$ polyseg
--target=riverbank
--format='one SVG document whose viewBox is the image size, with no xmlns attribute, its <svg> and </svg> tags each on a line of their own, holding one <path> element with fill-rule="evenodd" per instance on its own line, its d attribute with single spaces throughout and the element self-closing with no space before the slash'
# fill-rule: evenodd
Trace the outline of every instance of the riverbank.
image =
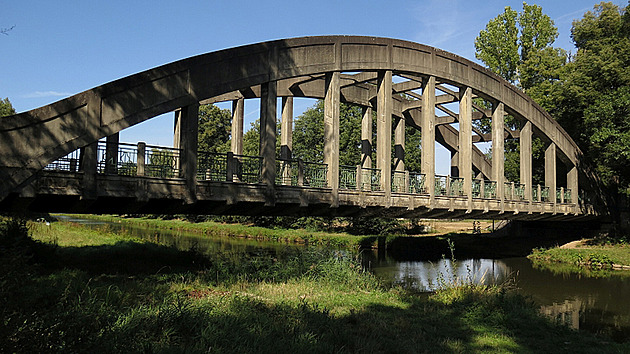
<svg viewBox="0 0 630 354">
<path fill-rule="evenodd" d="M 327 232 L 298 229 L 269 228 L 249 225 L 221 223 L 212 221 L 196 222 L 175 219 L 169 220 L 141 217 L 126 217 L 111 215 L 67 215 L 71 217 L 161 229 L 186 231 L 209 236 L 240 238 L 291 244 L 297 244 L 356 249 L 386 249 L 395 254 L 400 259 L 421 257 L 430 261 L 453 255 L 457 258 L 493 258 L 524 257 L 528 255 L 537 247 L 551 247 L 574 240 L 576 236 L 571 234 L 558 236 L 554 238 L 544 234 L 532 234 L 527 237 L 512 236 L 508 233 L 499 237 L 489 232 L 492 226 L 491 222 L 457 221 L 453 222 L 431 220 L 427 226 L 438 233 L 411 235 L 353 235 L 341 232 Z"/>
<path fill-rule="evenodd" d="M 57 223 L 31 225 L 32 237 L 47 243 L 26 238 L 23 225 L 4 222 L 0 227 L 0 266 L 5 270 L 0 276 L 0 296 L 7 301 L 0 309 L 3 321 L 0 325 L 0 347 L 9 352 L 44 352 L 48 351 L 99 352 L 399 352 L 628 352 L 630 346 L 574 331 L 543 318 L 529 300 L 515 293 L 509 284 L 491 287 L 457 284 L 431 295 L 384 288 L 372 275 L 362 270 L 357 261 L 338 252 L 307 249 L 294 253 L 278 253 L 272 257 L 252 254 L 199 254 L 193 251 L 181 251 L 97 230 L 89 230 L 77 224 Z"/>
<path fill-rule="evenodd" d="M 546 264 L 559 264 L 563 265 L 565 269 L 569 270 L 574 267 L 575 271 L 586 270 L 630 270 L 630 245 L 626 243 L 616 243 L 604 242 L 594 239 L 576 241 L 557 247 L 546 249 L 536 249 L 527 257 L 536 264 L 543 266 Z"/>
</svg>

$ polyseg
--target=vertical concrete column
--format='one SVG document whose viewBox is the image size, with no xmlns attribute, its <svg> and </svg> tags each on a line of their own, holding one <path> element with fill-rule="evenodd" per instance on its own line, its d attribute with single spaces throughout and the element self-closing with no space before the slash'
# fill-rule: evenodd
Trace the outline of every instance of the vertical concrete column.
<svg viewBox="0 0 630 354">
<path fill-rule="evenodd" d="M 459 160 L 460 156 L 458 151 L 452 151 L 451 154 L 451 161 L 450 176 L 455 177 L 460 177 L 459 170 Z"/>
<path fill-rule="evenodd" d="M 187 202 L 192 203 L 196 198 L 197 153 L 198 145 L 198 124 L 199 104 L 197 103 L 182 108 L 176 113 L 175 126 L 175 148 L 180 149 L 179 169 L 180 177 L 185 179 L 187 187 L 189 193 L 186 197 Z"/>
<path fill-rule="evenodd" d="M 423 174 L 425 174 L 425 179 L 427 191 L 433 200 L 435 193 L 435 100 L 435 77 L 431 76 L 423 81 L 422 96 L 422 111 L 421 132 L 422 136 L 421 145 L 421 169 Z"/>
<path fill-rule="evenodd" d="M 405 170 L 405 165 L 404 161 L 405 153 L 405 122 L 403 118 L 395 118 L 394 141 L 394 169 L 401 172 Z"/>
<path fill-rule="evenodd" d="M 532 126 L 530 121 L 526 121 L 520 132 L 520 182 L 525 185 L 525 200 L 531 201 L 532 193 Z"/>
<path fill-rule="evenodd" d="M 240 98 L 232 101 L 232 115 L 231 138 L 231 153 L 238 155 L 242 155 L 243 151 L 243 135 L 244 113 L 244 98 Z"/>
<path fill-rule="evenodd" d="M 82 187 L 82 199 L 96 199 L 97 195 L 97 186 L 96 179 L 98 159 L 98 141 L 97 141 L 84 147 L 84 152 L 81 163 L 82 169 L 84 173 Z"/>
<path fill-rule="evenodd" d="M 266 200 L 265 205 L 270 206 L 275 205 L 276 153 L 275 154 L 276 135 L 277 99 L 277 83 L 274 81 L 261 84 L 260 113 L 260 154 L 263 160 L 262 165 L 262 181 L 266 186 Z"/>
<path fill-rule="evenodd" d="M 459 91 L 460 100 L 459 105 L 459 161 L 460 177 L 463 177 L 463 188 L 469 201 L 469 210 L 471 209 L 472 197 L 472 89 L 468 87 L 462 87 Z"/>
<path fill-rule="evenodd" d="M 292 141 L 293 119 L 293 97 L 283 97 L 282 100 L 281 132 L 281 138 L 280 157 L 281 159 L 290 160 L 292 157 Z"/>
<path fill-rule="evenodd" d="M 110 174 L 117 174 L 118 160 L 119 137 L 119 133 L 116 133 L 106 137 L 105 163 L 105 173 Z"/>
<path fill-rule="evenodd" d="M 578 200 L 579 191 L 578 188 L 579 188 L 578 181 L 578 170 L 576 166 L 572 166 L 568 168 L 567 175 L 567 188 L 571 190 L 571 203 L 573 204 L 577 204 Z"/>
<path fill-rule="evenodd" d="M 146 151 L 146 143 L 144 142 L 138 142 L 137 147 L 137 155 L 136 159 L 137 163 L 137 176 L 144 176 L 145 174 Z"/>
<path fill-rule="evenodd" d="M 497 183 L 497 197 L 500 201 L 504 199 L 504 179 L 505 181 L 504 172 L 504 124 L 504 104 L 501 102 L 493 105 L 492 118 L 492 174 L 491 178 Z"/>
<path fill-rule="evenodd" d="M 373 123 L 373 112 L 371 107 L 363 107 L 363 112 L 361 130 L 361 162 L 363 168 L 372 168 L 372 141 L 373 129 L 372 131 Z"/>
<path fill-rule="evenodd" d="M 556 193 L 556 185 L 557 187 L 556 179 L 557 171 L 556 160 L 557 162 L 556 153 L 556 146 L 554 143 L 550 143 L 545 152 L 545 186 L 549 187 L 550 191 L 550 201 L 555 204 L 557 202 Z"/>
<path fill-rule="evenodd" d="M 388 70 L 386 71 L 379 71 L 378 76 L 377 101 L 377 167 L 381 172 L 381 179 L 380 181 L 382 190 L 386 193 L 386 205 L 390 202 L 389 196 L 391 195 L 391 145 L 392 113 L 392 71 Z"/>
<path fill-rule="evenodd" d="M 339 127 L 340 105 L 340 72 L 330 72 L 326 73 L 324 107 L 324 163 L 328 165 L 327 175 L 328 185 L 332 190 L 332 206 L 337 207 L 339 203 L 338 197 L 339 179 Z"/>
</svg>

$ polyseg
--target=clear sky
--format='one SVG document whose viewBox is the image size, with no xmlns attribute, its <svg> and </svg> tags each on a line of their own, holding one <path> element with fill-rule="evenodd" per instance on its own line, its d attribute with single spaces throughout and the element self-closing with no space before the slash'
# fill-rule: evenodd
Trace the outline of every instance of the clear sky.
<svg viewBox="0 0 630 354">
<path fill-rule="evenodd" d="M 7 35 L 0 35 L 0 98 L 8 97 L 18 112 L 36 108 L 119 78 L 183 58 L 216 50 L 275 39 L 313 35 L 362 35 L 397 38 L 427 44 L 474 60 L 474 39 L 489 20 L 501 12 L 507 4 L 516 10 L 522 10 L 522 1 L 476 0 L 428 0 L 370 1 L 364 0 L 274 1 L 210 0 L 153 1 L 121 0 L 93 1 L 65 0 L 61 1 L 1 0 L 0 5 L 0 29 L 15 26 Z M 593 0 L 541 0 L 531 2 L 539 5 L 554 21 L 560 32 L 555 45 L 574 52 L 570 36 L 571 23 L 593 7 L 597 2 Z M 170 145 L 172 141 L 172 114 L 146 122 L 121 133 L 121 142 L 145 141 L 150 144 Z M 249 101 L 246 105 L 246 118 L 248 122 L 258 118 L 257 103 Z M 314 102 L 301 99 L 295 106 L 296 116 Z M 627 6 L 626 0 L 613 0 L 620 6 Z M 439 168 L 437 173 L 448 173 Z"/>
</svg>

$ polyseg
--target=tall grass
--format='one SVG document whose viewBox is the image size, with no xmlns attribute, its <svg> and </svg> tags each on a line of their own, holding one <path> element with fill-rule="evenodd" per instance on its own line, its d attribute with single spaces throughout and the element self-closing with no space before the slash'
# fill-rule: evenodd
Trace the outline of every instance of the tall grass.
<svg viewBox="0 0 630 354">
<path fill-rule="evenodd" d="M 0 352 L 97 352 L 101 353 L 168 352 L 254 353 L 301 352 L 553 352 L 601 352 L 602 348 L 614 353 L 630 350 L 628 345 L 609 343 L 603 347 L 603 340 L 584 334 L 579 334 L 542 318 L 528 300 L 503 287 L 460 286 L 442 290 L 432 295 L 414 294 L 399 288 L 386 289 L 369 273 L 363 270 L 353 256 L 345 252 L 306 249 L 298 252 L 273 255 L 250 253 L 221 253 L 201 255 L 192 250 L 184 252 L 165 247 L 127 240 L 107 241 L 112 235 L 102 234 L 105 244 L 78 246 L 37 243 L 29 238 L 23 224 L 0 226 L 0 265 L 3 269 L 0 296 L 4 301 L 0 309 Z M 54 222 L 49 231 L 38 230 L 53 235 L 58 225 Z M 21 267 L 7 268 L 11 261 L 18 262 Z"/>
</svg>

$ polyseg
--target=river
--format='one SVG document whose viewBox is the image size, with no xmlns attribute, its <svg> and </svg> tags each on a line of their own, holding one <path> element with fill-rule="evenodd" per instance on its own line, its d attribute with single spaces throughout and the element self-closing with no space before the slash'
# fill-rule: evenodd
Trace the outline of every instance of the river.
<svg viewBox="0 0 630 354">
<path fill-rule="evenodd" d="M 563 273 L 545 269 L 536 269 L 527 258 L 481 259 L 466 259 L 454 260 L 447 258 L 435 261 L 428 261 L 411 257 L 407 254 L 403 257 L 380 250 L 361 252 L 361 259 L 364 267 L 370 270 L 386 284 L 397 285 L 421 291 L 434 291 L 441 286 L 469 281 L 488 285 L 509 282 L 521 293 L 530 297 L 539 306 L 542 313 L 575 329 L 605 334 L 617 341 L 628 341 L 630 337 L 630 273 L 617 272 L 605 277 L 591 277 L 579 274 Z M 109 229 L 186 250 L 194 248 L 201 252 L 214 252 L 219 251 L 261 253 L 281 253 L 290 252 L 304 246 L 290 246 L 283 244 L 231 238 L 214 238 L 180 231 L 146 228 L 116 223 L 107 223 Z M 79 222 L 88 226 L 102 227 L 105 223 L 98 221 L 60 217 L 67 221 Z"/>
</svg>

